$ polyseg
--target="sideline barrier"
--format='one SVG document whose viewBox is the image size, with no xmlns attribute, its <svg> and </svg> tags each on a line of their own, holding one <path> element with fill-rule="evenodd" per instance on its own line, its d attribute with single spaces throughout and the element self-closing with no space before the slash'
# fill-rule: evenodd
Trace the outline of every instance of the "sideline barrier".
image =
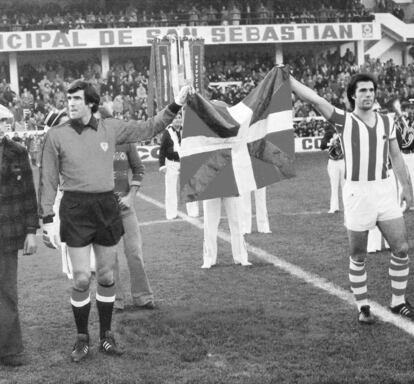
<svg viewBox="0 0 414 384">
<path fill-rule="evenodd" d="M 0 52 L 48 51 L 54 50 L 128 48 L 151 46 L 153 39 L 159 36 L 174 35 L 194 37 L 203 37 L 206 45 L 229 44 L 276 44 L 304 42 L 324 42 L 331 43 L 335 41 L 354 41 L 381 40 L 381 24 L 375 21 L 366 22 L 344 22 L 293 24 L 295 23 L 281 24 L 235 25 L 168 27 L 120 28 L 90 29 L 69 29 L 66 34 L 58 30 L 20 31 L 0 32 Z"/>
<path fill-rule="evenodd" d="M 295 153 L 311 152 L 315 152 L 320 151 L 320 144 L 323 137 L 303 137 L 299 138 L 295 138 Z M 137 145 L 136 147 L 141 159 L 145 162 L 158 161 L 159 155 L 159 145 L 149 146 Z M 28 131 L 24 133 L 26 133 L 29 135 L 43 133 L 43 131 Z M 9 137 L 13 136 L 14 132 L 10 133 L 6 133 Z M 18 132 L 21 137 L 24 132 Z"/>
<path fill-rule="evenodd" d="M 311 152 L 320 151 L 320 147 L 322 139 L 322 136 L 318 137 L 307 137 L 295 138 L 295 153 L 306 152 Z"/>
<path fill-rule="evenodd" d="M 304 137 L 302 138 L 295 138 L 295 153 L 314 152 L 320 151 L 320 146 L 322 137 Z M 158 161 L 159 153 L 159 146 L 143 146 L 137 145 L 137 150 L 141 157 L 142 161 Z"/>
</svg>

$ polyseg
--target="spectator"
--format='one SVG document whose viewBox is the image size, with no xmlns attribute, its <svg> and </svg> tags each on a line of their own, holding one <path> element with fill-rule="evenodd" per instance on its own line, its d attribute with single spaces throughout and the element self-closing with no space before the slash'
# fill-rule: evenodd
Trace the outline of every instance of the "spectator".
<svg viewBox="0 0 414 384">
<path fill-rule="evenodd" d="M 221 25 L 228 25 L 229 23 L 229 12 L 225 5 L 223 5 L 221 11 L 220 10 Z"/>
<path fill-rule="evenodd" d="M 230 16 L 231 24 L 234 25 L 240 25 L 241 17 L 241 12 L 239 8 L 238 8 L 235 3 L 230 11 Z"/>
<path fill-rule="evenodd" d="M 39 157 L 41 146 L 41 140 L 39 136 L 37 135 L 33 135 L 30 141 L 29 152 L 31 160 L 33 166 L 37 166 L 38 167 L 40 166 Z"/>
<path fill-rule="evenodd" d="M 11 139 L 15 142 L 22 144 L 23 142 L 22 138 L 21 138 L 17 132 L 14 132 L 14 133 Z"/>
<path fill-rule="evenodd" d="M 138 119 L 146 119 L 146 104 L 148 81 L 148 62 L 143 58 L 122 59 L 112 64 L 106 80 L 102 77 L 100 63 L 88 60 L 76 62 L 62 60 L 50 61 L 46 64 L 26 64 L 20 68 L 19 78 L 22 91 L 20 97 L 10 90 L 6 77 L 0 78 L 0 103 L 10 107 L 19 123 L 23 124 L 23 109 L 26 117 L 30 112 L 34 119 L 26 120 L 26 125 L 41 124 L 42 118 L 37 118 L 38 114 L 45 116 L 51 109 L 63 109 L 65 100 L 63 91 L 72 78 L 83 75 L 100 90 L 102 102 L 111 104 L 116 96 L 120 96 L 118 115 L 122 118 L 124 113 Z M 355 54 L 350 48 L 341 56 L 339 50 L 327 51 L 315 58 L 312 52 L 299 52 L 285 55 L 285 63 L 290 65 L 295 76 L 299 76 L 307 86 L 315 90 L 334 105 L 342 109 L 346 109 L 346 99 L 344 91 L 352 74 L 361 71 L 373 73 L 378 79 L 377 99 L 381 105 L 385 105 L 389 100 L 396 96 L 400 97 L 403 107 L 414 94 L 414 66 L 410 64 L 406 66 L 396 65 L 392 60 L 382 63 L 378 60 L 368 58 L 361 68 L 355 65 Z M 274 65 L 273 57 L 265 54 L 247 52 L 228 53 L 217 57 L 210 54 L 206 59 L 206 78 L 211 82 L 239 82 L 220 87 L 212 87 L 213 98 L 221 100 L 229 104 L 234 104 L 243 99 Z M 318 116 L 309 104 L 293 99 L 294 116 L 305 118 Z M 302 136 L 306 134 L 318 134 L 319 125 L 309 119 L 306 123 L 306 127 L 301 125 L 297 133 Z M 33 105 L 30 97 L 28 93 L 33 95 Z"/>
<path fill-rule="evenodd" d="M 24 88 L 23 92 L 21 96 L 21 101 L 23 110 L 24 109 L 32 109 L 34 104 L 34 99 L 33 95 L 29 92 L 27 88 Z"/>
<path fill-rule="evenodd" d="M 194 6 L 192 6 L 188 14 L 189 25 L 191 26 L 195 26 L 198 25 L 199 17 L 199 13 L 196 7 Z"/>
<path fill-rule="evenodd" d="M 400 5 L 397 5 L 393 10 L 392 14 L 401 20 L 404 20 L 405 14 L 403 10 Z"/>
<path fill-rule="evenodd" d="M 252 16 L 251 7 L 249 3 L 247 3 L 246 6 L 245 10 L 245 14 L 246 24 L 251 24 L 252 22 Z"/>
<path fill-rule="evenodd" d="M 147 91 L 145 87 L 144 87 L 142 83 L 140 83 L 136 91 L 136 96 L 140 99 L 146 99 L 147 97 Z"/>
<path fill-rule="evenodd" d="M 259 20 L 258 20 L 260 24 L 267 24 L 269 21 L 269 10 L 265 7 L 263 3 L 260 3 L 260 4 L 257 10 L 257 15 Z"/>
<path fill-rule="evenodd" d="M 89 10 L 85 7 L 67 11 L 56 4 L 47 6 L 47 13 L 43 7 L 32 7 L 28 16 L 27 11 L 27 3 L 20 5 L 13 3 L 3 6 L 0 22 L 0 28 L 5 31 L 16 30 L 58 29 L 66 33 L 69 29 L 98 28 L 115 28 L 178 25 L 205 25 L 206 21 L 210 25 L 224 22 L 221 17 L 217 18 L 217 11 L 216 6 L 222 3 L 214 2 L 205 3 L 200 0 L 196 0 L 191 3 L 191 8 L 187 5 L 178 5 L 171 0 L 166 0 L 162 3 L 147 0 L 140 3 L 140 12 L 132 5 L 125 7 L 113 5 L 107 12 Z M 269 1 L 263 6 L 267 11 L 262 16 L 264 20 L 260 20 L 259 11 L 257 17 L 254 21 L 251 14 L 251 4 L 244 2 L 245 10 L 243 15 L 245 24 L 261 22 L 267 23 L 272 21 L 279 23 L 304 22 L 320 22 L 318 9 L 322 4 L 324 11 L 323 20 L 342 21 L 368 21 L 373 19 L 359 2 L 353 2 L 350 6 L 349 2 L 321 0 L 322 1 L 308 0 L 307 7 L 303 7 L 304 3 L 297 0 L 279 0 L 275 2 Z M 229 10 L 233 7 L 233 3 L 229 3 Z M 233 22 L 226 17 L 224 21 Z M 240 4 L 236 4 L 236 8 L 240 9 Z M 194 8 L 197 12 L 197 16 L 193 13 Z M 237 24 L 238 16 L 235 20 Z M 260 6 L 261 11 L 264 9 Z"/>
<path fill-rule="evenodd" d="M 204 6 L 201 10 L 200 19 L 199 25 L 202 26 L 208 26 L 208 8 Z"/>
<path fill-rule="evenodd" d="M 122 114 L 123 110 L 123 96 L 121 95 L 117 95 L 114 100 L 113 103 L 113 107 L 114 117 L 116 118 L 120 118 Z"/>
<path fill-rule="evenodd" d="M 207 12 L 207 20 L 209 25 L 213 25 L 216 24 L 217 20 L 217 15 L 218 13 L 216 9 L 210 4 L 210 5 Z"/>
</svg>

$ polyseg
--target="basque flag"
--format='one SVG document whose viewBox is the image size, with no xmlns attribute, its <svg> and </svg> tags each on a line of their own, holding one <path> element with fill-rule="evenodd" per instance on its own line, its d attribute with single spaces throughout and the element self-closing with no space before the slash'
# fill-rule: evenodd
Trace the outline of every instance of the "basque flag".
<svg viewBox="0 0 414 384">
<path fill-rule="evenodd" d="M 287 178 L 294 177 L 294 139 L 291 91 L 289 79 L 289 71 L 287 67 L 274 67 L 251 93 L 242 101 L 233 107 L 219 101 L 208 101 L 198 94 L 190 97 L 184 112 L 183 131 L 180 152 L 181 169 L 180 174 L 180 181 L 182 198 L 185 202 L 223 197 L 237 196 L 246 192 L 255 190 Z"/>
</svg>

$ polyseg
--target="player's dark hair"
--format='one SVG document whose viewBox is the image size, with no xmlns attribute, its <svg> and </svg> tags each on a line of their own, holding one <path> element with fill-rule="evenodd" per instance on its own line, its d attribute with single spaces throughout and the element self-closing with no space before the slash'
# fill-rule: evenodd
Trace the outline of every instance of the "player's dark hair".
<svg viewBox="0 0 414 384">
<path fill-rule="evenodd" d="M 373 83 L 375 93 L 377 90 L 377 82 L 374 76 L 368 73 L 360 73 L 351 77 L 350 81 L 347 88 L 347 97 L 350 104 L 353 110 L 355 107 L 355 102 L 353 98 L 355 94 L 356 89 L 359 82 L 366 82 L 370 81 Z"/>
<path fill-rule="evenodd" d="M 84 91 L 85 103 L 88 104 L 93 104 L 91 111 L 94 113 L 98 111 L 99 104 L 100 100 L 100 97 L 96 90 L 92 84 L 84 81 L 82 80 L 76 80 L 70 84 L 68 89 L 67 92 L 68 94 L 72 94 L 78 91 L 82 90 Z"/>
</svg>

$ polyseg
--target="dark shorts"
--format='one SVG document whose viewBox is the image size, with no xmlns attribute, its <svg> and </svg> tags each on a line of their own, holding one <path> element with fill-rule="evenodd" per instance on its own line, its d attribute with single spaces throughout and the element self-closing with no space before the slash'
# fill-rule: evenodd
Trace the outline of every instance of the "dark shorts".
<svg viewBox="0 0 414 384">
<path fill-rule="evenodd" d="M 66 243 L 70 247 L 82 247 L 93 243 L 104 246 L 113 246 L 117 244 L 124 233 L 118 200 L 113 192 L 95 193 L 72 192 L 66 191 L 62 198 L 59 211 L 60 219 L 60 231 L 61 241 Z"/>
</svg>

